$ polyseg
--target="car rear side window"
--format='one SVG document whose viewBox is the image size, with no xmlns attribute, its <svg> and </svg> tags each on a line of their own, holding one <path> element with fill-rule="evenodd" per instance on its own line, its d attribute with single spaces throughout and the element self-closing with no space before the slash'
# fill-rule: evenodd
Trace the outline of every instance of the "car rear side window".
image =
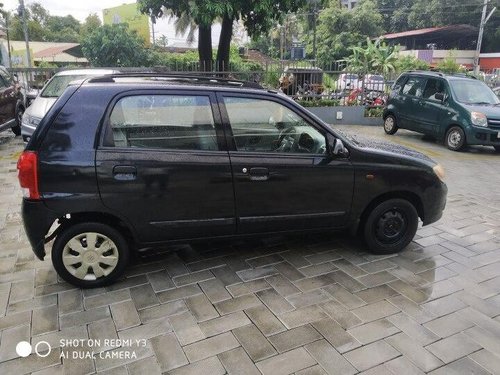
<svg viewBox="0 0 500 375">
<path fill-rule="evenodd" d="M 421 77 L 409 77 L 409 78 L 405 84 L 402 92 L 403 94 L 412 96 L 421 97 L 423 92 L 425 81 L 425 79 Z"/>
<path fill-rule="evenodd" d="M 180 150 L 201 150 L 214 151 L 218 149 L 214 119 L 209 96 L 147 95 L 137 95 L 122 98 L 115 105 L 110 116 L 110 126 L 115 147 L 136 148 L 146 148 Z"/>
</svg>

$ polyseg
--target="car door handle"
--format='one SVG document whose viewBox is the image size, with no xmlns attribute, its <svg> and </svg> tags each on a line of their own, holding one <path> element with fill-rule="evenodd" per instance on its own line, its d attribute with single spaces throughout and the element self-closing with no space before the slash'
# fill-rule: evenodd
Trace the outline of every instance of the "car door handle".
<svg viewBox="0 0 500 375">
<path fill-rule="evenodd" d="M 249 172 L 250 180 L 255 181 L 264 181 L 268 180 L 269 176 L 269 172 L 268 168 L 256 167 L 254 168 L 250 168 Z"/>
<path fill-rule="evenodd" d="M 137 170 L 135 166 L 122 165 L 118 165 L 113 167 L 113 176 L 115 180 L 124 181 L 126 181 L 135 180 L 137 176 Z"/>
</svg>

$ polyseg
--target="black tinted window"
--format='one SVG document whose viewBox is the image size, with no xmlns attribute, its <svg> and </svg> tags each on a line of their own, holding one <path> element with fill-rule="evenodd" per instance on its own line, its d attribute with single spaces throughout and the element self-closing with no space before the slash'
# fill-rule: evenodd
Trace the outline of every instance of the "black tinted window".
<svg viewBox="0 0 500 375">
<path fill-rule="evenodd" d="M 421 97 L 423 92 L 424 87 L 425 79 L 420 77 L 409 77 L 403 88 L 403 94 L 408 95 L 419 97 Z"/>
<path fill-rule="evenodd" d="M 435 96 L 435 95 L 439 93 L 444 94 L 445 92 L 444 82 L 443 81 L 439 79 L 429 78 L 427 81 L 423 94 L 423 98 L 431 100 L 437 100 Z"/>
<path fill-rule="evenodd" d="M 205 96 L 146 95 L 139 95 L 122 98 L 117 102 L 110 116 L 110 123 L 115 147 L 153 148 L 187 150 L 218 150 L 214 120 L 209 97 Z"/>
</svg>

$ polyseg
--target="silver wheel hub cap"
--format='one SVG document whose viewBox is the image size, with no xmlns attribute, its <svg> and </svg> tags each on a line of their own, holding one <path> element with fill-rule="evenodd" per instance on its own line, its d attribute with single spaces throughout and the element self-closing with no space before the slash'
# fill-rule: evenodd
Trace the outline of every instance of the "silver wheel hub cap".
<svg viewBox="0 0 500 375">
<path fill-rule="evenodd" d="M 461 136 L 459 132 L 458 131 L 454 131 L 450 133 L 449 138 L 449 142 L 453 147 L 457 147 L 460 144 L 461 140 Z"/>
<path fill-rule="evenodd" d="M 117 248 L 114 242 L 106 236 L 102 234 L 93 232 L 86 232 L 77 235 L 67 242 L 63 250 L 62 259 L 66 270 L 75 277 L 82 280 L 95 280 L 102 277 L 108 276 L 117 266 L 119 257 Z"/>
<path fill-rule="evenodd" d="M 385 130 L 390 131 L 392 130 L 394 124 L 394 120 L 392 118 L 388 117 L 385 121 Z"/>
</svg>

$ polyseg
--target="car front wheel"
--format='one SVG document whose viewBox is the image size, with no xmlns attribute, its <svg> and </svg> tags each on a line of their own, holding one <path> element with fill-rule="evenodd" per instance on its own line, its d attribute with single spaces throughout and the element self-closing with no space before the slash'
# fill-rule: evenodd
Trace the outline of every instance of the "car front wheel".
<svg viewBox="0 0 500 375">
<path fill-rule="evenodd" d="M 15 124 L 12 128 L 13 133 L 17 136 L 21 135 L 21 126 L 22 118 L 24 114 L 24 108 L 20 106 L 17 110 L 16 112 L 15 119 Z"/>
<path fill-rule="evenodd" d="M 454 151 L 459 151 L 463 149 L 465 147 L 466 143 L 466 139 L 464 131 L 460 127 L 456 126 L 454 126 L 450 128 L 446 134 L 445 142 L 447 147 L 451 150 Z"/>
<path fill-rule="evenodd" d="M 493 146 L 496 152 L 499 153 L 500 153 L 500 146 Z"/>
<path fill-rule="evenodd" d="M 364 228 L 364 237 L 370 251 L 376 254 L 390 254 L 398 252 L 404 249 L 413 239 L 417 230 L 418 224 L 418 214 L 416 209 L 409 201 L 402 199 L 390 199 L 379 204 L 372 210 L 367 219 Z"/>
<path fill-rule="evenodd" d="M 384 130 L 386 134 L 392 135 L 396 133 L 398 129 L 396 119 L 393 115 L 389 115 L 385 118 L 384 123 Z"/>
<path fill-rule="evenodd" d="M 106 224 L 98 223 L 78 223 L 67 228 L 57 236 L 52 249 L 52 262 L 58 274 L 66 281 L 78 287 L 91 288 L 104 286 L 111 283 L 123 274 L 129 259 L 129 250 L 126 240 L 120 232 Z"/>
</svg>

